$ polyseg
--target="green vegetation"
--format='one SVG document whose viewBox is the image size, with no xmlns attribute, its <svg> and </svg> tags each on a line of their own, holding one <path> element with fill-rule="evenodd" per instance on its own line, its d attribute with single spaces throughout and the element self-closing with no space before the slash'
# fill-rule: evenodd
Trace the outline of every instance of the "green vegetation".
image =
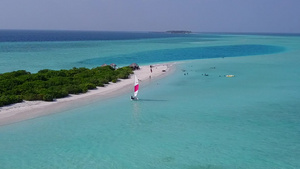
<svg viewBox="0 0 300 169">
<path fill-rule="evenodd" d="M 110 66 L 106 66 L 102 67 L 97 67 L 92 69 L 82 68 L 75 68 L 68 70 L 60 70 L 56 71 L 47 69 L 41 70 L 37 73 L 33 74 L 24 70 L 22 70 L 1 74 L 0 75 L 0 107 L 11 104 L 21 102 L 24 100 L 32 101 L 33 100 L 37 100 L 52 101 L 58 98 L 62 98 L 67 96 L 70 94 L 77 94 L 84 93 L 91 89 L 95 89 L 97 86 L 102 87 L 110 82 L 116 83 L 120 79 L 127 79 L 129 75 L 133 73 L 132 68 L 126 67 L 115 69 Z"/>
</svg>

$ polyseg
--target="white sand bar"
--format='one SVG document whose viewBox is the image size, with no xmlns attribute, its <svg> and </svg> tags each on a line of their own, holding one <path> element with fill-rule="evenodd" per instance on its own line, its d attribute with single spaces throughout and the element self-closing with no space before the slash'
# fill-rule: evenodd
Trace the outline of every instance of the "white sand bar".
<svg viewBox="0 0 300 169">
<path fill-rule="evenodd" d="M 21 103 L 13 104 L 8 106 L 0 107 L 0 126 L 34 118 L 41 116 L 59 112 L 80 106 L 95 102 L 95 100 L 105 99 L 115 97 L 125 93 L 129 93 L 133 91 L 133 76 L 131 75 L 129 79 L 122 80 L 116 83 L 111 83 L 104 87 L 98 87 L 97 89 L 88 91 L 87 93 L 76 95 L 71 95 L 65 98 L 59 99 L 53 102 L 35 101 L 25 101 Z M 152 72 L 151 74 L 150 70 L 150 65 L 146 66 L 141 66 L 139 70 L 134 71 L 134 73 L 139 79 L 141 84 L 150 83 L 154 80 L 161 78 L 165 76 L 174 70 L 174 63 L 168 63 L 164 64 L 153 65 Z"/>
</svg>

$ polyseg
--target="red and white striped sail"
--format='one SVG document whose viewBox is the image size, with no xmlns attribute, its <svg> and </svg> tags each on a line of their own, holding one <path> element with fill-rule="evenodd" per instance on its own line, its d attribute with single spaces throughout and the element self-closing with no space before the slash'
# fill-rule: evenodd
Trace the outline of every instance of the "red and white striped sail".
<svg viewBox="0 0 300 169">
<path fill-rule="evenodd" d="M 134 97 L 138 97 L 137 96 L 138 93 L 139 87 L 138 79 L 135 74 L 135 78 L 134 89 Z"/>
</svg>

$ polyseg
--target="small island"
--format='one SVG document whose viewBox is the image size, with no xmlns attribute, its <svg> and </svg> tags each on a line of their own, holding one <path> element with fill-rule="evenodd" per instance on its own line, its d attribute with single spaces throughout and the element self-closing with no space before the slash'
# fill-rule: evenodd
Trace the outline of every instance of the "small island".
<svg viewBox="0 0 300 169">
<path fill-rule="evenodd" d="M 89 90 L 94 89 L 98 86 L 99 87 L 103 87 L 107 84 L 111 82 L 116 83 L 120 79 L 128 79 L 129 75 L 133 73 L 134 68 L 128 66 L 116 69 L 115 67 L 110 65 L 98 67 L 92 69 L 84 68 L 75 68 L 68 70 L 51 70 L 47 69 L 41 70 L 37 73 L 31 73 L 24 70 L 20 70 L 6 73 L 0 74 L 0 107 L 11 104 L 23 102 L 23 100 L 32 101 L 37 100 L 50 101 L 54 101 L 55 99 L 62 98 L 69 96 L 69 94 L 76 94 L 85 93 Z"/>
<path fill-rule="evenodd" d="M 188 34 L 192 33 L 192 31 L 178 30 L 170 30 L 165 32 L 168 32 L 166 33 L 177 34 Z"/>
<path fill-rule="evenodd" d="M 120 68 L 117 68 L 115 64 L 108 65 L 104 64 L 100 67 L 90 69 L 84 68 L 73 68 L 69 70 L 52 70 L 46 69 L 42 70 L 37 73 L 32 73 L 22 70 L 0 74 L 0 98 L 1 102 L 0 111 L 0 126 L 17 122 L 62 111 L 75 106 L 80 106 L 88 104 L 91 102 L 98 101 L 127 93 L 132 90 L 134 82 L 133 74 L 137 76 L 140 82 L 146 84 L 152 81 L 166 76 L 175 70 L 173 66 L 176 63 L 167 63 L 151 65 L 154 70 L 149 69 L 150 65 L 139 66 L 138 64 L 132 63 L 131 65 Z M 96 82 L 100 85 L 93 89 Z M 46 99 L 50 96 L 50 100 Z"/>
</svg>

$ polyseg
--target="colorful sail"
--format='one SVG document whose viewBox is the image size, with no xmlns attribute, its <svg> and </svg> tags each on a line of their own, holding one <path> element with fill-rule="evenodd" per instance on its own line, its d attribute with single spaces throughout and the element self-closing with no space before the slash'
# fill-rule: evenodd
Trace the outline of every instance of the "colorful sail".
<svg viewBox="0 0 300 169">
<path fill-rule="evenodd" d="M 138 92 L 139 88 L 139 85 L 138 80 L 135 74 L 135 78 L 134 89 L 134 97 L 137 97 Z"/>
</svg>

